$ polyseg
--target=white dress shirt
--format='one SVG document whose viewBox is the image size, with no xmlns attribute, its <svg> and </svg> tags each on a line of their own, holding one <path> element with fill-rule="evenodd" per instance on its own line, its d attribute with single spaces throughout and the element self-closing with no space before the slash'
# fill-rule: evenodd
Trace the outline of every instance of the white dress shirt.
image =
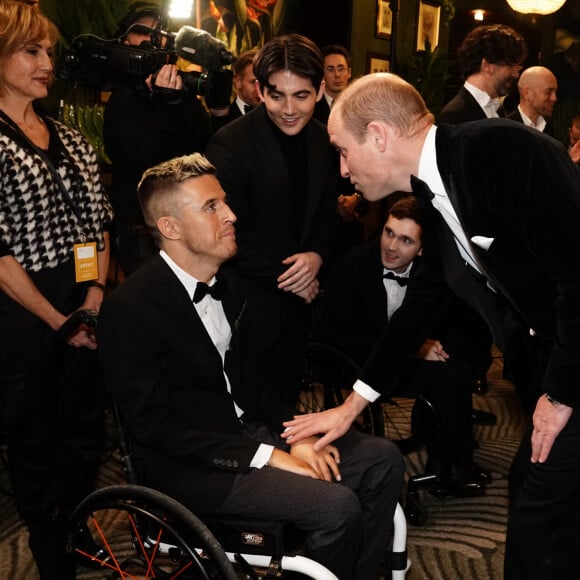
<svg viewBox="0 0 580 580">
<path fill-rule="evenodd" d="M 493 98 L 486 92 L 478 88 L 472 84 L 466 81 L 464 84 L 465 89 L 473 96 L 485 113 L 487 118 L 499 118 L 498 110 L 502 103 L 502 99 L 498 97 Z"/>
<path fill-rule="evenodd" d="M 387 296 L 387 310 L 388 320 L 390 320 L 393 315 L 399 308 L 402 304 L 405 297 L 407 288 L 406 286 L 402 286 L 395 280 L 388 278 L 383 278 L 383 283 Z M 383 269 L 383 274 L 391 272 L 396 276 L 402 278 L 409 278 L 410 271 L 412 266 L 412 261 L 407 267 L 403 273 L 397 273 L 386 268 Z"/>
<path fill-rule="evenodd" d="M 325 92 L 324 91 L 323 95 L 329 107 L 329 109 L 331 109 L 334 101 L 334 98 L 329 95 Z"/>
<path fill-rule="evenodd" d="M 225 356 L 231 340 L 231 328 L 228 321 L 221 301 L 213 299 L 209 294 L 205 295 L 202 300 L 197 303 L 193 303 L 193 299 L 197 285 L 199 281 L 177 265 L 162 249 L 160 255 L 171 269 L 185 288 L 207 332 L 220 355 L 222 362 L 222 370 L 226 383 L 227 391 L 231 394 L 231 385 L 224 368 Z M 250 467 L 260 468 L 266 465 L 272 454 L 274 447 L 267 444 L 261 444 L 251 461 Z M 243 415 L 243 411 L 232 398 L 236 413 L 239 418 Z M 216 281 L 215 275 L 209 282 L 207 286 L 212 286 Z"/>
<path fill-rule="evenodd" d="M 246 106 L 251 106 L 246 103 L 238 96 L 237 95 L 235 102 L 242 115 L 242 116 L 246 114 L 246 110 L 245 109 Z"/>
<path fill-rule="evenodd" d="M 535 129 L 541 132 L 543 132 L 545 128 L 547 123 L 545 119 L 542 115 L 539 115 L 535 123 L 524 113 L 518 104 L 518 110 L 522 119 L 523 123 L 527 126 Z"/>
<path fill-rule="evenodd" d="M 435 209 L 440 212 L 446 223 L 452 232 L 461 255 L 469 265 L 481 273 L 481 269 L 465 233 L 462 228 L 456 213 L 446 192 L 441 176 L 437 167 L 435 141 L 437 127 L 433 125 L 427 135 L 421 153 L 417 178 L 425 182 L 434 195 L 432 202 Z M 372 402 L 379 398 L 380 394 L 361 380 L 357 380 L 352 388 L 366 399 Z"/>
</svg>

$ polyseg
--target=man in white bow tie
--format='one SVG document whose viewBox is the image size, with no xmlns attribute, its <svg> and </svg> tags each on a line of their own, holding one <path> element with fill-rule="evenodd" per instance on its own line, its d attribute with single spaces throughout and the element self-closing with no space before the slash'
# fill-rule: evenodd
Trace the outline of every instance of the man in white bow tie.
<svg viewBox="0 0 580 580">
<path fill-rule="evenodd" d="M 341 171 L 369 201 L 381 199 L 398 190 L 413 191 L 421 201 L 438 239 L 447 284 L 487 320 L 496 342 L 511 365 L 516 387 L 536 401 L 530 433 L 525 435 L 510 474 L 512 506 L 507 530 L 505 580 L 539 578 L 576 579 L 580 577 L 578 522 L 580 515 L 580 452 L 580 269 L 574 266 L 573 257 L 580 255 L 580 171 L 560 143 L 526 126 L 501 119 L 437 127 L 419 92 L 401 78 L 388 73 L 363 76 L 346 89 L 332 109 L 328 127 L 331 141 L 341 154 Z M 395 359 L 379 343 L 363 369 L 349 399 L 340 407 L 312 417 L 298 417 L 287 423 L 284 437 L 293 441 L 314 433 L 324 433 L 317 445 L 325 445 L 341 434 L 369 401 L 383 392 L 380 377 L 389 373 L 394 377 L 405 368 L 405 360 Z M 425 300 L 422 309 L 426 317 L 440 298 L 433 288 L 434 301 Z"/>
</svg>

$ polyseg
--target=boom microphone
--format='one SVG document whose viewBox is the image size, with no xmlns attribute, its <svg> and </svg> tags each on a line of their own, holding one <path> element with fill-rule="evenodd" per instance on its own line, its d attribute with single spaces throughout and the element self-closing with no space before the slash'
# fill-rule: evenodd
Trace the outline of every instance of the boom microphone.
<svg viewBox="0 0 580 580">
<path fill-rule="evenodd" d="M 220 69 L 223 66 L 234 62 L 235 58 L 227 49 L 226 44 L 217 39 L 207 32 L 190 26 L 183 26 L 178 32 L 175 38 L 175 51 L 177 55 L 188 61 L 199 65 L 211 71 Z"/>
</svg>

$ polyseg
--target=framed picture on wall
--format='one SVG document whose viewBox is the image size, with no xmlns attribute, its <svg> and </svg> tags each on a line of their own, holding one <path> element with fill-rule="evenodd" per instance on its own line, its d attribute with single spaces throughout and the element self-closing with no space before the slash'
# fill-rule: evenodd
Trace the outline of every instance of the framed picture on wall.
<svg viewBox="0 0 580 580">
<path fill-rule="evenodd" d="M 381 38 L 390 39 L 392 32 L 392 21 L 393 15 L 390 6 L 390 0 L 377 0 L 376 37 Z"/>
<path fill-rule="evenodd" d="M 366 74 L 384 72 L 390 72 L 390 61 L 387 56 L 376 53 L 367 52 L 366 59 Z"/>
<path fill-rule="evenodd" d="M 436 48 L 438 44 L 441 6 L 433 2 L 423 0 L 419 0 L 418 17 L 416 29 L 417 30 L 416 45 L 416 51 L 425 51 L 426 40 L 428 41 L 432 50 Z"/>
</svg>

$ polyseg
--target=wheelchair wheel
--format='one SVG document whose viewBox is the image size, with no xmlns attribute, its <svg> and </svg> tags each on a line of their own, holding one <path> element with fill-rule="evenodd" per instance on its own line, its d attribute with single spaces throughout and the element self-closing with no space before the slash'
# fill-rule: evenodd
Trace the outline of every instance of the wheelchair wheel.
<svg viewBox="0 0 580 580">
<path fill-rule="evenodd" d="M 67 538 L 67 554 L 76 561 L 77 578 L 87 568 L 100 571 L 99 577 L 91 574 L 91 578 L 129 578 L 169 580 L 175 578 L 182 580 L 237 580 L 237 576 L 225 553 L 216 539 L 203 523 L 180 503 L 153 489 L 135 485 L 117 485 L 97 490 L 88 496 L 77 506 L 70 519 Z"/>
<path fill-rule="evenodd" d="M 308 411 L 318 411 L 335 407 L 343 403 L 350 392 L 359 372 L 359 367 L 350 357 L 335 348 L 321 343 L 311 342 L 308 348 L 308 358 L 303 391 L 301 397 L 306 397 L 306 401 L 302 400 L 302 409 Z M 382 405 L 379 401 L 369 405 L 364 409 L 355 425 L 363 431 L 370 434 L 385 436 L 385 422 Z"/>
</svg>

